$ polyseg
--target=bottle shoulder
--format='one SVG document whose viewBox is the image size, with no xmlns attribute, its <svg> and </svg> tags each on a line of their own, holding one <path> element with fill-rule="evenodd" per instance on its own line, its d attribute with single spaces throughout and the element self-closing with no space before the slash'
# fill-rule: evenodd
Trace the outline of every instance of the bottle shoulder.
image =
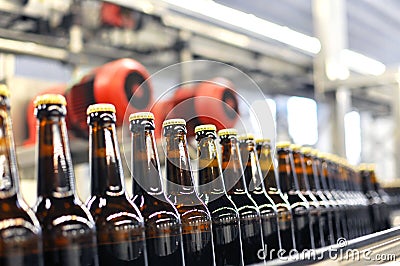
<svg viewBox="0 0 400 266">
<path fill-rule="evenodd" d="M 38 219 L 32 209 L 31 209 L 23 202 L 19 199 L 20 198 L 16 196 L 5 199 L 0 199 L 0 222 L 2 226 L 0 230 L 1 232 L 7 231 L 9 234 L 12 230 L 14 233 L 9 237 L 14 237 L 18 235 L 27 235 L 25 234 L 40 235 L 41 231 Z M 0 234 L 3 236 L 5 234 Z"/>
<path fill-rule="evenodd" d="M 224 219 L 237 219 L 239 216 L 237 209 L 234 203 L 229 199 L 227 195 L 222 195 L 216 199 L 208 202 L 207 206 L 210 212 L 213 221 Z"/>
<path fill-rule="evenodd" d="M 109 225 L 111 226 L 122 221 L 126 224 L 127 223 L 140 226 L 143 222 L 143 218 L 137 206 L 124 194 L 119 196 L 92 196 L 87 202 L 87 206 L 89 209 L 97 226 L 104 226 Z"/>
<path fill-rule="evenodd" d="M 150 195 L 146 195 L 135 195 L 132 200 L 134 204 L 138 207 L 143 218 L 146 224 L 160 223 L 161 221 L 165 221 L 169 223 L 180 223 L 180 220 L 178 212 L 174 205 L 164 196 L 164 194 L 160 195 L 160 197 Z"/>
<path fill-rule="evenodd" d="M 88 209 L 85 205 L 80 202 L 80 200 L 73 196 L 63 198 L 45 197 L 39 197 L 37 204 L 35 206 L 35 212 L 42 227 L 42 228 L 49 229 L 55 227 L 61 228 L 75 225 L 76 228 L 87 229 L 94 229 L 94 223 L 93 218 Z"/>
</svg>

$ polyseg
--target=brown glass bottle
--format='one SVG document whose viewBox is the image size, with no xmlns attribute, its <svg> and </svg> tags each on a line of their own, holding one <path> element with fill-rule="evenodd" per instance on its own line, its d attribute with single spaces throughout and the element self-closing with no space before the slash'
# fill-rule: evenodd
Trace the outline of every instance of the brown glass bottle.
<svg viewBox="0 0 400 266">
<path fill-rule="evenodd" d="M 43 265 L 41 229 L 38 220 L 33 212 L 24 201 L 19 191 L 19 174 L 17 164 L 10 112 L 9 91 L 5 85 L 0 85 L 0 155 L 2 159 L 0 163 L 0 169 L 1 173 L 0 182 L 0 224 L 2 225 L 0 229 L 0 265 L 9 266 L 14 266 Z"/>
<path fill-rule="evenodd" d="M 198 165 L 198 192 L 199 196 L 206 204 L 210 212 L 212 220 L 213 237 L 216 265 L 243 265 L 243 259 L 241 237 L 239 218 L 239 214 L 235 205 L 228 196 L 224 185 L 222 173 L 218 159 L 216 140 L 216 127 L 213 125 L 199 125 L 195 129 L 197 143 Z"/>
<path fill-rule="evenodd" d="M 139 208 L 145 222 L 146 230 L 146 242 L 147 248 L 148 264 L 156 266 L 161 265 L 173 265 L 175 266 L 184 265 L 182 231 L 182 226 L 180 217 L 178 212 L 174 205 L 167 199 L 161 181 L 162 180 L 159 160 L 154 132 L 155 128 L 154 115 L 148 112 L 132 113 L 129 118 L 130 122 L 130 129 L 132 134 L 131 161 L 133 201 Z"/>
<path fill-rule="evenodd" d="M 73 168 L 71 158 L 65 121 L 66 109 L 66 102 L 64 97 L 60 95 L 45 94 L 37 97 L 35 101 L 35 113 L 38 125 L 37 156 L 38 199 L 35 206 L 35 210 L 42 228 L 44 257 L 45 265 L 98 265 L 98 259 L 96 245 L 96 235 L 95 224 L 89 211 L 80 201 L 75 192 Z"/>
<path fill-rule="evenodd" d="M 246 265 L 259 262 L 264 260 L 264 258 L 259 256 L 259 250 L 264 250 L 264 244 L 262 235 L 261 220 L 259 210 L 255 202 L 248 193 L 244 178 L 243 167 L 241 161 L 240 152 L 237 137 L 237 131 L 234 129 L 224 129 L 217 132 L 220 138 L 221 150 L 221 157 L 224 183 L 227 188 L 227 194 L 236 206 L 240 217 L 241 236 L 244 262 Z"/>
<path fill-rule="evenodd" d="M 308 180 L 311 192 L 318 201 L 321 208 L 321 217 L 322 231 L 324 238 L 325 245 L 331 245 L 335 243 L 334 237 L 333 224 L 334 208 L 324 194 L 322 190 L 321 185 L 318 178 L 318 171 L 314 162 L 316 153 L 313 153 L 311 148 L 307 147 L 303 147 L 300 151 L 303 155 L 306 176 Z M 315 246 L 318 247 L 318 245 Z"/>
<path fill-rule="evenodd" d="M 163 134 L 165 138 L 166 146 L 166 164 L 167 186 L 167 194 L 169 199 L 175 206 L 179 212 L 182 224 L 182 230 L 184 257 L 186 265 L 215 265 L 212 230 L 212 221 L 209 211 L 204 203 L 199 199 L 194 186 L 190 163 L 190 159 L 187 148 L 186 133 L 186 122 L 182 119 L 171 119 L 163 122 Z"/>
<path fill-rule="evenodd" d="M 264 243 L 268 246 L 269 249 L 280 250 L 280 243 L 279 228 L 277 214 L 277 208 L 272 199 L 268 195 L 265 190 L 263 179 L 261 177 L 262 175 L 258 159 L 258 155 L 256 150 L 254 138 L 251 134 L 239 137 L 239 142 L 242 164 L 244 168 L 244 175 L 248 191 L 252 198 L 256 203 L 259 209 L 260 213 Z M 273 253 L 274 257 L 270 258 L 267 255 L 266 259 L 277 258 L 277 253 Z"/>
<path fill-rule="evenodd" d="M 328 186 L 332 194 L 337 201 L 342 207 L 342 213 L 340 221 L 340 227 L 341 237 L 349 239 L 348 229 L 349 221 L 352 217 L 351 208 L 351 202 L 346 197 L 342 191 L 341 183 L 339 182 L 340 176 L 338 164 L 335 161 L 335 157 L 331 154 L 327 154 L 329 155 L 325 158 L 327 173 L 326 178 Z"/>
<path fill-rule="evenodd" d="M 373 232 L 377 232 L 382 230 L 382 225 L 383 223 L 382 218 L 384 215 L 382 206 L 382 201 L 378 194 L 375 191 L 372 183 L 372 179 L 371 175 L 374 173 L 367 164 L 361 164 L 360 167 L 360 175 L 362 182 L 362 189 L 369 202 L 369 214 Z"/>
<path fill-rule="evenodd" d="M 300 150 L 302 146 L 295 144 L 291 144 L 290 147 L 292 150 L 294 165 L 294 173 L 299 185 L 300 192 L 309 203 L 310 221 L 310 227 L 313 232 L 312 248 L 319 248 L 325 246 L 325 239 L 323 234 L 325 222 L 322 215 L 322 209 L 317 199 L 311 191 L 306 172 L 304 157 Z"/>
<path fill-rule="evenodd" d="M 299 252 L 305 249 L 311 249 L 313 246 L 313 232 L 310 226 L 310 219 L 309 204 L 306 198 L 302 194 L 299 189 L 299 185 L 295 171 L 293 156 L 289 142 L 281 142 L 277 144 L 277 150 L 279 170 L 280 185 L 283 194 L 291 205 L 294 223 L 294 227 L 296 244 L 296 248 Z"/>
<path fill-rule="evenodd" d="M 257 144 L 257 150 L 259 158 L 260 167 L 264 181 L 264 185 L 266 192 L 270 197 L 273 201 L 277 208 L 278 219 L 281 244 L 281 248 L 287 252 L 295 248 L 295 238 L 293 221 L 292 210 L 290 204 L 287 200 L 283 195 L 281 191 L 277 177 L 278 176 L 277 169 L 273 161 L 272 154 L 271 143 L 269 139 L 256 140 Z"/>
<path fill-rule="evenodd" d="M 327 155 L 326 153 L 322 153 L 315 151 L 314 156 L 313 164 L 315 168 L 314 168 L 317 173 L 318 178 L 321 188 L 321 189 L 328 200 L 330 205 L 334 208 L 334 214 L 332 217 L 333 230 L 334 240 L 332 244 L 336 243 L 338 238 L 342 237 L 341 226 L 341 218 L 343 214 L 344 209 L 341 203 L 339 203 L 331 192 L 330 188 L 327 181 L 328 172 L 326 159 Z"/>
<path fill-rule="evenodd" d="M 381 230 L 389 229 L 391 227 L 390 222 L 390 211 L 391 199 L 389 195 L 386 191 L 382 189 L 379 182 L 378 182 L 375 169 L 375 165 L 371 164 L 370 165 L 369 169 L 370 173 L 370 178 L 372 185 L 373 189 L 381 199 L 382 203 L 382 213 Z"/>
<path fill-rule="evenodd" d="M 115 107 L 110 104 L 95 104 L 89 106 L 87 110 L 87 120 L 89 127 L 89 158 L 91 182 L 91 195 L 87 201 L 87 206 L 91 213 L 96 224 L 98 252 L 100 265 L 147 265 L 147 261 L 145 245 L 145 232 L 143 218 L 138 209 L 129 198 L 125 190 L 122 165 L 115 125 L 116 120 Z"/>
</svg>

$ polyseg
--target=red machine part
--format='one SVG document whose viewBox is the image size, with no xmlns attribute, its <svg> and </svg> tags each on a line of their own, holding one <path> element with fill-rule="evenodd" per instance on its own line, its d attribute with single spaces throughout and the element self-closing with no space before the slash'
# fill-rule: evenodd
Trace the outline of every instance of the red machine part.
<svg viewBox="0 0 400 266">
<path fill-rule="evenodd" d="M 137 22 L 136 21 L 134 17 L 132 16 L 131 11 L 123 7 L 110 3 L 103 2 L 101 7 L 101 11 L 100 15 L 102 23 L 105 25 L 122 28 L 126 28 L 131 29 L 135 28 Z"/>
<path fill-rule="evenodd" d="M 162 137 L 162 124 L 164 120 L 166 120 L 174 106 L 174 104 L 173 100 L 167 100 L 165 101 L 159 101 L 155 103 L 154 104 L 151 108 L 150 112 L 154 113 L 155 119 L 155 137 L 158 139 Z"/>
<path fill-rule="evenodd" d="M 149 110 L 153 102 L 153 90 L 150 81 L 144 82 L 149 78 L 149 74 L 143 65 L 132 59 L 120 59 L 106 64 L 93 70 L 87 74 L 76 84 L 71 87 L 66 96 L 68 105 L 69 117 L 71 123 L 71 127 L 75 132 L 77 136 L 87 137 L 88 133 L 88 127 L 86 121 L 86 110 L 89 105 L 96 103 L 110 103 L 116 106 L 117 126 L 122 125 L 125 113 L 126 112 L 130 113 Z"/>
<path fill-rule="evenodd" d="M 204 81 L 195 86 L 178 88 L 173 97 L 174 106 L 168 118 L 184 118 L 187 122 L 188 135 L 194 136 L 194 129 L 197 125 L 204 124 L 214 124 L 218 130 L 225 128 L 229 128 L 234 126 L 239 117 L 238 98 L 236 93 L 233 88 L 231 82 L 223 78 L 216 78 L 209 81 Z"/>
<path fill-rule="evenodd" d="M 25 140 L 24 145 L 31 145 L 36 143 L 36 118 L 34 114 L 34 100 L 36 96 L 50 93 L 53 94 L 58 94 L 65 95 L 66 89 L 66 85 L 62 84 L 63 85 L 58 85 L 44 90 L 42 91 L 34 97 L 32 98 L 27 107 L 26 112 L 27 123 L 28 131 L 28 138 L 29 139 Z M 68 121 L 67 119 L 67 124 L 69 124 Z"/>
</svg>

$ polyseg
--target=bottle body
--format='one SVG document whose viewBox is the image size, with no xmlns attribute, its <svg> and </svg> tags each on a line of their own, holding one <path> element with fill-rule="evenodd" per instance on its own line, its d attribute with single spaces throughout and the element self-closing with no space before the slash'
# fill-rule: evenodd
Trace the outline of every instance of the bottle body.
<svg viewBox="0 0 400 266">
<path fill-rule="evenodd" d="M 125 190 L 124 181 L 124 177 L 115 126 L 116 120 L 115 107 L 110 104 L 95 104 L 89 106 L 87 110 L 89 130 L 89 155 L 91 183 L 91 197 L 87 200 L 87 205 L 96 223 L 97 241 L 100 265 L 147 265 L 147 259 L 145 245 L 145 230 L 143 220 L 137 207 L 128 197 Z"/>
<path fill-rule="evenodd" d="M 212 229 L 212 222 L 210 213 L 205 204 L 198 197 L 194 188 L 189 156 L 186 145 L 186 124 L 184 120 L 180 119 L 173 119 L 164 121 L 163 126 L 163 132 L 165 137 L 167 154 L 166 159 L 167 191 L 168 198 L 174 205 L 178 211 L 182 224 L 182 235 L 185 264 L 190 265 L 215 265 Z"/>
<path fill-rule="evenodd" d="M 147 249 L 148 265 L 184 265 L 182 231 L 182 226 L 178 211 L 166 197 L 161 182 L 161 175 L 154 134 L 155 126 L 153 113 L 139 113 L 131 114 L 130 119 L 130 128 L 132 135 L 131 147 L 132 155 L 132 181 L 133 201 L 138 207 L 144 219 L 146 230 L 146 243 Z"/>
<path fill-rule="evenodd" d="M 259 159 L 261 172 L 262 174 L 265 189 L 268 196 L 270 197 L 277 209 L 277 215 L 279 227 L 279 233 L 281 245 L 280 247 L 287 252 L 295 248 L 295 241 L 294 234 L 295 236 L 293 221 L 292 210 L 289 202 L 284 197 L 280 189 L 279 183 L 277 179 L 278 173 L 272 158 L 272 154 L 271 143 L 269 139 L 261 139 L 257 141 L 257 147 L 256 147 Z"/>
<path fill-rule="evenodd" d="M 0 87 L 0 155 L 2 159 L 0 165 L 1 176 L 0 177 L 0 224 L 2 225 L 0 229 L 0 265 L 11 266 L 24 266 L 26 265 L 39 266 L 43 265 L 42 250 L 42 232 L 37 218 L 31 209 L 25 203 L 19 191 L 19 174 L 17 164 L 10 111 L 9 92 L 6 86 L 1 84 Z"/>
<path fill-rule="evenodd" d="M 246 187 L 243 172 L 243 168 L 241 163 L 240 152 L 236 134 L 230 134 L 228 130 L 222 130 L 218 132 L 220 138 L 222 167 L 224 182 L 228 187 L 232 187 L 227 191 L 228 196 L 234 203 L 237 208 L 239 214 L 242 245 L 244 264 L 250 264 L 260 262 L 264 260 L 264 258 L 258 256 L 258 252 L 260 249 L 264 250 L 263 234 L 262 233 L 260 213 L 256 203 L 249 194 Z"/>
<path fill-rule="evenodd" d="M 266 244 L 270 250 L 279 250 L 280 248 L 279 229 L 277 213 L 277 207 L 267 193 L 266 193 L 263 181 L 261 177 L 262 175 L 255 146 L 254 140 L 252 136 L 247 136 L 240 138 L 240 144 L 239 144 L 242 162 L 244 169 L 244 176 L 249 193 L 257 205 L 260 212 L 260 214 L 264 244 Z M 266 257 L 269 259 L 276 258 L 277 253 L 270 253 L 274 255 L 272 258 Z"/>
<path fill-rule="evenodd" d="M 283 143 L 281 146 L 278 142 L 278 148 L 277 148 L 279 171 L 280 186 L 283 194 L 291 206 L 293 218 L 296 245 L 296 249 L 300 252 L 305 249 L 311 249 L 313 246 L 314 237 L 310 222 L 310 209 L 309 204 L 300 191 L 297 179 L 294 175 L 294 168 L 292 151 L 289 147 L 290 144 Z"/>
<path fill-rule="evenodd" d="M 35 206 L 35 211 L 41 226 L 43 234 L 43 248 L 45 265 L 98 265 L 98 259 L 96 245 L 96 233 L 93 218 L 86 207 L 81 203 L 75 193 L 73 172 L 65 119 L 66 112 L 65 105 L 65 99 L 60 95 L 44 95 L 36 97 L 35 110 L 38 122 L 38 139 L 37 143 L 38 157 L 37 169 L 38 185 L 38 200 Z"/>
<path fill-rule="evenodd" d="M 198 176 L 199 180 L 198 193 L 200 198 L 206 205 L 210 213 L 212 221 L 213 239 L 216 265 L 243 265 L 243 258 L 239 214 L 235 205 L 231 199 L 227 195 L 220 166 L 218 159 L 217 147 L 215 142 L 216 138 L 216 129 L 214 125 L 203 125 L 195 128 L 199 161 L 198 166 Z"/>
</svg>

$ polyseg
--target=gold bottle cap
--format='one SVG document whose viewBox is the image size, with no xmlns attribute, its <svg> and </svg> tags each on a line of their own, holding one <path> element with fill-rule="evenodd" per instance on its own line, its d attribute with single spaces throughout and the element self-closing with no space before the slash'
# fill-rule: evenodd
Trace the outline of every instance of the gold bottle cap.
<svg viewBox="0 0 400 266">
<path fill-rule="evenodd" d="M 295 144 L 290 144 L 289 148 L 290 147 L 293 151 L 301 151 L 299 150 L 303 147 L 301 145 Z"/>
<path fill-rule="evenodd" d="M 362 163 L 358 165 L 358 170 L 361 171 L 366 171 L 368 168 L 368 164 L 364 163 Z"/>
<path fill-rule="evenodd" d="M 110 112 L 115 113 L 116 111 L 115 107 L 113 104 L 103 103 L 98 103 L 100 104 L 96 104 L 90 105 L 87 109 L 87 115 L 88 115 L 95 112 Z"/>
<path fill-rule="evenodd" d="M 38 105 L 47 104 L 58 104 L 66 106 L 67 104 L 66 100 L 64 96 L 60 94 L 44 94 L 36 97 L 34 101 L 34 106 L 37 107 Z"/>
<path fill-rule="evenodd" d="M 186 125 L 186 121 L 183 119 L 168 119 L 163 122 L 162 127 L 164 127 L 172 125 Z"/>
<path fill-rule="evenodd" d="M 318 152 L 317 155 L 319 158 L 324 159 L 328 159 L 329 155 L 328 153 L 324 152 Z"/>
<path fill-rule="evenodd" d="M 8 85 L 2 84 L 0 84 L 0 96 L 10 97 L 8 96 L 10 96 L 10 92 L 7 86 Z"/>
<path fill-rule="evenodd" d="M 312 154 L 312 148 L 310 147 L 301 147 L 300 152 L 304 154 Z"/>
<path fill-rule="evenodd" d="M 241 140 L 254 140 L 254 135 L 250 133 L 246 133 L 248 134 L 245 134 L 238 136 L 238 139 Z"/>
<path fill-rule="evenodd" d="M 276 144 L 277 148 L 289 148 L 291 144 L 289 141 L 282 141 L 280 142 L 279 142 Z"/>
<path fill-rule="evenodd" d="M 232 128 L 226 128 L 228 129 L 223 129 L 218 131 L 218 136 L 234 135 L 236 136 L 238 133 L 236 129 Z"/>
<path fill-rule="evenodd" d="M 153 113 L 149 112 L 138 112 L 130 114 L 129 119 L 129 121 L 140 119 L 150 119 L 154 120 L 155 118 Z"/>
<path fill-rule="evenodd" d="M 318 156 L 319 151 L 317 149 L 313 149 L 313 147 L 310 152 L 312 154 L 310 155 L 317 156 Z"/>
<path fill-rule="evenodd" d="M 206 124 L 202 125 L 196 126 L 194 132 L 196 133 L 202 131 L 216 131 L 216 126 L 212 124 Z"/>
<path fill-rule="evenodd" d="M 267 138 L 259 138 L 255 140 L 256 144 L 260 144 L 265 143 L 263 142 L 271 143 L 271 139 Z"/>
</svg>

